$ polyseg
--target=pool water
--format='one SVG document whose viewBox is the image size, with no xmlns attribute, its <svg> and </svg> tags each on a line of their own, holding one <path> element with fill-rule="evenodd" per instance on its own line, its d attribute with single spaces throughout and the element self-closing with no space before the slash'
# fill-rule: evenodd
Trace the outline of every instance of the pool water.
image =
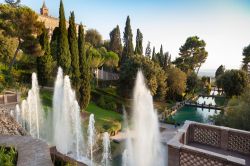
<svg viewBox="0 0 250 166">
<path fill-rule="evenodd" d="M 182 124 L 187 120 L 194 121 L 202 123 L 210 123 L 211 121 L 209 117 L 210 117 L 219 113 L 220 113 L 220 110 L 210 109 L 196 107 L 184 106 L 175 113 L 175 115 L 173 115 L 173 118 L 177 123 Z M 219 97 L 211 98 L 213 97 L 200 97 L 197 99 L 197 103 L 201 104 L 204 103 L 214 105 L 223 106 L 225 102 L 225 98 Z"/>
</svg>

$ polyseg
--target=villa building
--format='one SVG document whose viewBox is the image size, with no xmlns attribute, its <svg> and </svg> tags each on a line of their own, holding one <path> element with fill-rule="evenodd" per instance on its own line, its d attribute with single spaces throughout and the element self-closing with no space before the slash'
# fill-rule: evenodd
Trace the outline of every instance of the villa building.
<svg viewBox="0 0 250 166">
<path fill-rule="evenodd" d="M 44 22 L 46 28 L 49 29 L 49 35 L 52 36 L 53 32 L 54 29 L 59 26 L 59 19 L 49 15 L 49 10 L 45 3 L 45 1 L 44 1 L 42 6 L 40 10 L 40 13 L 38 19 L 39 21 Z M 66 25 L 67 29 L 69 25 L 69 24 L 67 20 Z M 76 24 L 76 28 L 78 32 L 78 28 L 79 24 Z M 86 28 L 85 24 L 84 26 L 83 24 L 84 28 L 85 30 Z"/>
</svg>

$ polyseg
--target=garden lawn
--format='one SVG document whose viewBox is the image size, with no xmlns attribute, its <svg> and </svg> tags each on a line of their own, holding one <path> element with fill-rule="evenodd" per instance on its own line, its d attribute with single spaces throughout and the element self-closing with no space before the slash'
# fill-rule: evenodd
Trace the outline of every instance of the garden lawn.
<svg viewBox="0 0 250 166">
<path fill-rule="evenodd" d="M 86 110 L 86 112 L 94 114 L 96 123 L 96 125 L 95 125 L 98 130 L 101 130 L 101 132 L 106 131 L 111 131 L 109 130 L 116 131 L 117 131 L 121 129 L 122 116 L 123 115 L 116 112 L 108 110 L 106 110 L 97 106 L 95 103 L 91 102 L 90 102 Z"/>
</svg>

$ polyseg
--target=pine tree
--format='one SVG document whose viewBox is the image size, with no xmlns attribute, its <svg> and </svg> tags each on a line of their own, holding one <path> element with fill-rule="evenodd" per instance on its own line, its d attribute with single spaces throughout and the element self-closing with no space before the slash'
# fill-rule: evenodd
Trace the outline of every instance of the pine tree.
<svg viewBox="0 0 250 166">
<path fill-rule="evenodd" d="M 70 53 L 68 40 L 67 35 L 66 23 L 64 11 L 64 8 L 62 0 L 60 1 L 59 18 L 59 31 L 58 48 L 58 57 L 57 64 L 63 68 L 65 74 L 70 74 L 71 61 L 71 57 Z"/>
<path fill-rule="evenodd" d="M 151 54 L 150 42 L 148 42 L 145 52 L 145 56 L 150 58 Z"/>
<path fill-rule="evenodd" d="M 81 83 L 79 91 L 80 97 L 79 102 L 81 109 L 86 109 L 89 103 L 90 99 L 91 88 L 90 84 L 91 76 L 91 72 L 89 64 L 89 58 L 86 57 L 84 46 L 84 31 L 82 23 L 79 27 L 78 32 L 78 39 L 79 59 L 80 73 Z"/>
<path fill-rule="evenodd" d="M 44 28 L 43 31 L 43 32 L 39 38 L 41 46 L 44 51 L 44 55 L 42 56 L 37 57 L 37 69 L 39 85 L 45 86 L 46 85 L 47 85 L 50 78 L 52 72 L 53 60 L 53 59 L 50 53 L 50 48 L 49 41 L 48 30 Z"/>
<path fill-rule="evenodd" d="M 140 55 L 144 54 L 143 53 L 143 45 L 142 47 L 143 41 L 143 35 L 139 29 L 137 29 L 136 44 L 135 50 L 135 54 Z"/>
<path fill-rule="evenodd" d="M 129 57 L 133 56 L 134 52 L 133 41 L 133 36 L 131 27 L 130 22 L 130 18 L 128 15 L 126 22 L 126 24 L 124 34 L 123 40 L 124 44 L 124 46 L 122 54 L 121 63 L 124 63 Z"/>
<path fill-rule="evenodd" d="M 74 11 L 73 13 L 72 11 L 69 20 L 68 36 L 70 52 L 71 54 L 71 63 L 72 71 L 71 76 L 72 84 L 76 92 L 78 92 L 80 85 L 80 79 L 79 62 L 78 46 L 77 35 L 75 21 Z"/>
<path fill-rule="evenodd" d="M 114 52 L 119 55 L 120 58 L 122 54 L 122 46 L 120 34 L 120 30 L 118 24 L 110 33 L 110 37 L 109 50 Z"/>
</svg>

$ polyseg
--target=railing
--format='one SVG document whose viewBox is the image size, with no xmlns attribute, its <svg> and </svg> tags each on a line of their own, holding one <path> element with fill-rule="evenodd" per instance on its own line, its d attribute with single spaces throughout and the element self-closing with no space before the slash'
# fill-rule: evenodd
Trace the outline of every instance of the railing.
<svg viewBox="0 0 250 166">
<path fill-rule="evenodd" d="M 234 166 L 242 165 L 246 165 L 245 159 L 239 158 L 234 156 L 230 156 L 223 154 L 213 152 L 205 149 L 199 148 L 192 146 L 192 143 L 194 143 L 207 146 L 212 148 L 224 150 L 228 152 L 235 152 L 240 155 L 249 156 L 250 154 L 250 132 L 223 127 L 216 126 L 203 124 L 189 121 L 186 121 L 183 127 L 179 131 L 175 137 L 168 143 L 168 155 L 169 153 L 168 162 L 168 166 L 181 166 L 204 165 L 213 165 L 217 166 L 236 165 Z"/>
<path fill-rule="evenodd" d="M 98 69 L 94 71 L 96 78 L 100 80 L 104 80 L 106 81 L 113 80 L 117 80 L 119 79 L 119 75 L 116 73 L 104 71 L 102 68 L 102 70 Z"/>
<path fill-rule="evenodd" d="M 5 92 L 4 93 L 0 95 L 0 111 L 9 111 L 15 109 L 16 104 L 18 104 L 19 100 L 19 94 L 14 92 L 7 91 Z"/>
</svg>

